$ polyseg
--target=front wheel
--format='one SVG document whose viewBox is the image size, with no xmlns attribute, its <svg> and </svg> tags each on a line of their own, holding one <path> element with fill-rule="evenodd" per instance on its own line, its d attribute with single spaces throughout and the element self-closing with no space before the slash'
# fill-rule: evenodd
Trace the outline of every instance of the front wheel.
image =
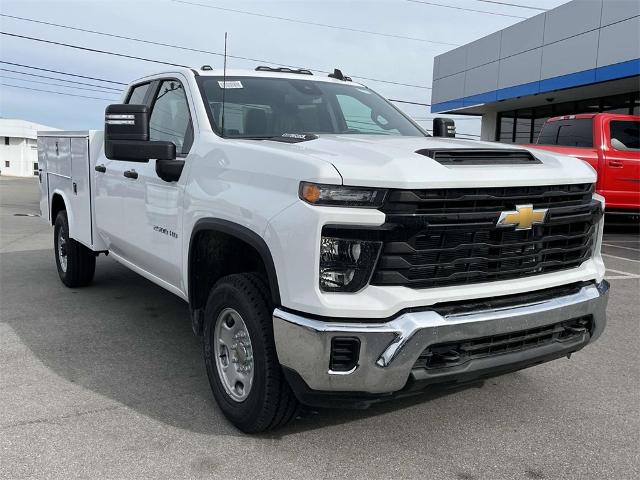
<svg viewBox="0 0 640 480">
<path fill-rule="evenodd" d="M 291 420 L 298 410 L 298 402 L 285 379 L 276 354 L 272 324 L 272 308 L 268 287 L 259 275 L 249 273 L 228 275 L 219 280 L 211 290 L 205 310 L 204 337 L 204 355 L 208 377 L 215 398 L 226 417 L 243 432 L 252 433 L 278 428 Z"/>
<path fill-rule="evenodd" d="M 66 286 L 72 288 L 86 286 L 93 280 L 96 261 L 94 252 L 75 240 L 69 237 L 69 230 L 67 212 L 63 210 L 58 213 L 56 218 L 54 230 L 54 249 L 58 273 L 61 280 Z"/>
</svg>

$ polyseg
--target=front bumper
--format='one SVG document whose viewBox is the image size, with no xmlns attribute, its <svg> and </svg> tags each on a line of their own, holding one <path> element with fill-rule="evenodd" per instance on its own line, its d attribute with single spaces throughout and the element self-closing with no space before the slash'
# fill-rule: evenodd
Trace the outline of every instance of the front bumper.
<svg viewBox="0 0 640 480">
<path fill-rule="evenodd" d="M 599 337 L 605 327 L 609 285 L 605 282 L 582 285 L 567 293 L 534 299 L 523 294 L 521 302 L 513 301 L 506 305 L 493 305 L 489 301 L 484 307 L 458 308 L 450 305 L 445 308 L 406 312 L 385 323 L 326 321 L 306 317 L 278 309 L 273 314 L 274 335 L 279 361 L 292 376 L 298 379 L 307 392 L 374 395 L 397 392 L 416 382 L 427 385 L 462 382 L 515 370 L 573 353 Z M 591 317 L 591 330 L 568 341 L 557 341 L 516 351 L 475 359 L 457 367 L 426 369 L 414 369 L 418 357 L 431 345 L 488 337 L 537 328 L 582 317 Z M 347 372 L 336 372 L 329 370 L 332 337 L 357 337 L 360 342 L 359 360 L 355 368 Z"/>
</svg>

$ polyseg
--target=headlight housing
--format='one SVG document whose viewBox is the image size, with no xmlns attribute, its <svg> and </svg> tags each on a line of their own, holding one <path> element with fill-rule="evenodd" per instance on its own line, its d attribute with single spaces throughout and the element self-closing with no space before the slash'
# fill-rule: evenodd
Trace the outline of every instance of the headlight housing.
<svg viewBox="0 0 640 480">
<path fill-rule="evenodd" d="M 386 189 L 319 184 L 305 182 L 301 182 L 299 189 L 299 198 L 308 203 L 314 205 L 355 207 L 374 208 L 379 208 L 383 204 L 387 191 Z"/>
<path fill-rule="evenodd" d="M 601 205 L 601 215 L 597 229 L 595 234 L 596 238 L 592 246 L 592 256 L 599 256 L 601 251 L 602 242 L 604 230 L 605 210 L 605 198 L 595 192 L 592 197 L 593 199 L 598 201 Z"/>
<path fill-rule="evenodd" d="M 353 239 L 348 239 L 325 236 L 321 236 L 319 281 L 321 290 L 328 292 L 348 292 L 352 293 L 358 291 L 368 284 L 381 249 L 382 242 Z"/>
</svg>

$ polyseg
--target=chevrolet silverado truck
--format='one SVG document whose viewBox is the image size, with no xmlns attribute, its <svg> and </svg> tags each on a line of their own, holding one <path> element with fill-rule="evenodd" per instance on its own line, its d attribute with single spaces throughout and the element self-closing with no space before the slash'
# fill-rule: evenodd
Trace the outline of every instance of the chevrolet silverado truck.
<svg viewBox="0 0 640 480">
<path fill-rule="evenodd" d="M 614 216 L 640 222 L 640 116 L 620 114 L 598 113 L 561 116 L 548 119 L 544 124 L 536 143 L 533 147 L 579 158 L 590 164 L 597 172 L 596 192 L 604 197 L 607 205 L 606 212 L 607 216 Z"/>
<path fill-rule="evenodd" d="M 60 280 L 71 289 L 92 282 L 98 255 L 103 253 L 189 303 L 191 329 L 203 338 L 204 362 L 214 397 L 227 418 L 245 433 L 279 428 L 293 418 L 301 405 L 364 408 L 374 403 L 437 388 L 452 388 L 573 354 L 602 334 L 609 288 L 600 252 L 604 201 L 594 190 L 595 170 L 580 160 L 544 151 L 456 139 L 453 126 L 441 118 L 435 126 L 440 137 L 432 137 L 383 97 L 337 71 L 328 77 L 313 76 L 310 71 L 259 67 L 254 71 L 203 69 L 171 69 L 131 82 L 118 104 L 106 108 L 104 131 L 39 132 L 38 141 L 42 214 L 53 226 L 55 260 Z"/>
</svg>

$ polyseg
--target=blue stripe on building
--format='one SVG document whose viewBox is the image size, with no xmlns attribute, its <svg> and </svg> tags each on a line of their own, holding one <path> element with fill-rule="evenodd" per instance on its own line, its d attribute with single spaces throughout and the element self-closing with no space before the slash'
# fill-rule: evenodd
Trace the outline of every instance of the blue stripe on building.
<svg viewBox="0 0 640 480">
<path fill-rule="evenodd" d="M 504 88 L 480 94 L 433 104 L 431 108 L 431 113 L 436 113 L 454 110 L 465 107 L 536 94 L 565 89 L 606 81 L 640 75 L 640 58 L 619 63 L 533 82 Z"/>
</svg>

